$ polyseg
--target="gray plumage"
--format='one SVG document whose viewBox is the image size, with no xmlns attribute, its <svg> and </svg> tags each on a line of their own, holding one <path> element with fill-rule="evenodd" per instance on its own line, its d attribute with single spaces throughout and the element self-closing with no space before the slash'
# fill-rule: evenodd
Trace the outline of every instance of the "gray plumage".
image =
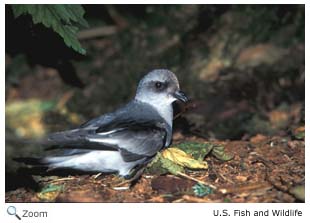
<svg viewBox="0 0 310 223">
<path fill-rule="evenodd" d="M 171 144 L 173 112 L 172 103 L 176 100 L 187 101 L 185 94 L 180 91 L 178 81 L 176 77 L 171 71 L 162 69 L 152 71 L 143 77 L 139 83 L 135 98 L 123 107 L 115 111 L 91 120 L 77 128 L 72 130 L 50 134 L 43 143 L 50 148 L 63 149 L 62 155 L 49 156 L 42 159 L 41 162 L 52 169 L 57 168 L 68 168 L 86 171 L 97 172 L 117 172 L 122 176 L 128 176 L 132 174 L 132 171 L 143 166 L 147 163 L 152 160 L 156 153 Z"/>
</svg>

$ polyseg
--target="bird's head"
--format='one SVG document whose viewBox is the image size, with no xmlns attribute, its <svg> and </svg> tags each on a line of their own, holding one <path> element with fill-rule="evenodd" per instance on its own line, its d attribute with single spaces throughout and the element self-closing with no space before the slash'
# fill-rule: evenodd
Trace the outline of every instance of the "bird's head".
<svg viewBox="0 0 310 223">
<path fill-rule="evenodd" d="M 160 106 L 171 105 L 174 101 L 178 100 L 187 103 L 188 99 L 184 93 L 180 89 L 178 80 L 174 73 L 168 70 L 164 69 L 157 69 L 150 72 L 141 79 L 138 86 L 136 94 L 135 99 L 152 105 L 156 107 Z"/>
</svg>

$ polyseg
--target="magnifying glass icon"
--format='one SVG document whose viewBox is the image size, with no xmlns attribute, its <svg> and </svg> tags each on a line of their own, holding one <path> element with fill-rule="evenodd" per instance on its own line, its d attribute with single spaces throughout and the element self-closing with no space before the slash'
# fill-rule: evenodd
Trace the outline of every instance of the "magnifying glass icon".
<svg viewBox="0 0 310 223">
<path fill-rule="evenodd" d="M 21 220 L 20 216 L 18 216 L 16 212 L 16 208 L 13 206 L 9 206 L 7 209 L 7 213 L 10 215 L 15 215 L 17 219 L 18 218 L 20 220 Z"/>
</svg>

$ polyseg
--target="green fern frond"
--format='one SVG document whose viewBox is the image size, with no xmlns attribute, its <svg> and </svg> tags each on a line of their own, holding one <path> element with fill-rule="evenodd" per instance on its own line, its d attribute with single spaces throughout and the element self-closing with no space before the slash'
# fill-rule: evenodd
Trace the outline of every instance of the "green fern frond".
<svg viewBox="0 0 310 223">
<path fill-rule="evenodd" d="M 77 38 L 77 32 L 79 31 L 79 27 L 88 27 L 88 24 L 84 17 L 85 12 L 82 6 L 80 5 L 52 4 L 54 5 L 48 4 L 43 5 L 41 4 L 34 5 L 12 5 L 13 13 L 16 18 L 24 14 L 31 14 L 33 23 L 36 24 L 40 23 L 47 27 L 52 29 L 62 37 L 64 41 L 67 46 L 72 48 L 76 51 L 82 54 L 86 53 L 85 49 L 83 49 L 80 43 Z"/>
</svg>

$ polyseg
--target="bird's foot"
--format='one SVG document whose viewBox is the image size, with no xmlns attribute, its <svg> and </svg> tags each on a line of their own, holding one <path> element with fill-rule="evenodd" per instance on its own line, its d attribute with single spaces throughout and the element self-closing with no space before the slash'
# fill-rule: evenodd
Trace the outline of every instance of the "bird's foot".
<svg viewBox="0 0 310 223">
<path fill-rule="evenodd" d="M 146 167 L 143 167 L 137 170 L 133 170 L 130 174 L 123 177 L 119 177 L 115 176 L 112 180 L 112 188 L 115 190 L 126 190 L 130 188 L 141 176 L 145 168 Z"/>
</svg>

